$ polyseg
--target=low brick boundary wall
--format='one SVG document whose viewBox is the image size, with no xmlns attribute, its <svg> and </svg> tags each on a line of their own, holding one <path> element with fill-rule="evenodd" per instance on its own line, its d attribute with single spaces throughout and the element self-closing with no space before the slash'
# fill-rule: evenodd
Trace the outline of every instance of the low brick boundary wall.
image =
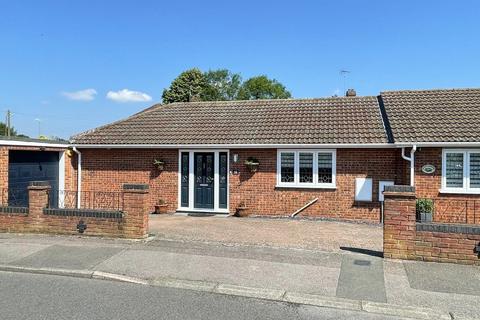
<svg viewBox="0 0 480 320">
<path fill-rule="evenodd" d="M 81 230 L 83 235 L 115 237 L 124 238 L 144 238 L 148 236 L 148 211 L 147 204 L 148 186 L 128 184 L 124 185 L 123 194 L 123 211 L 112 211 L 81 209 L 56 209 L 48 208 L 48 193 L 51 187 L 47 184 L 33 181 L 28 188 L 29 198 L 29 208 L 22 208 L 0 207 L 0 232 L 69 234 L 79 234 Z"/>
<path fill-rule="evenodd" d="M 480 225 L 451 224 L 439 223 L 420 223 L 416 221 L 416 205 L 415 188 L 406 186 L 390 186 L 385 188 L 384 221 L 384 258 L 456 263 L 480 265 Z"/>
</svg>

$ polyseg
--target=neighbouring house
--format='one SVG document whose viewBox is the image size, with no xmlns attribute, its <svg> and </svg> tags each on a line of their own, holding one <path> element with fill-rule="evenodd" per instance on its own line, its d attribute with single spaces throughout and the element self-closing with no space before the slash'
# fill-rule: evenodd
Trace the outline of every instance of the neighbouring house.
<svg viewBox="0 0 480 320">
<path fill-rule="evenodd" d="M 304 99 L 174 103 L 166 105 L 155 105 L 128 118 L 73 136 L 67 152 L 65 146 L 44 149 L 59 152 L 58 188 L 78 193 L 92 191 L 121 191 L 124 183 L 149 184 L 148 200 L 151 211 L 157 203 L 165 203 L 168 212 L 195 212 L 232 214 L 236 212 L 253 215 L 290 215 L 303 207 L 302 216 L 379 222 L 384 185 L 409 184 L 416 187 L 417 197 L 433 199 L 437 213 L 434 219 L 445 222 L 480 223 L 480 121 L 480 89 L 452 89 L 447 90 L 388 91 L 376 96 L 355 96 L 353 90 L 345 97 Z M 0 147 L 4 158 L 10 147 Z M 76 205 L 82 206 L 81 198 Z"/>
<path fill-rule="evenodd" d="M 25 207 L 28 203 L 28 198 L 27 187 L 31 181 L 48 181 L 52 188 L 56 189 L 63 188 L 65 184 L 71 185 L 69 178 L 73 176 L 71 161 L 67 160 L 66 153 L 69 144 L 61 142 L 49 140 L 12 137 L 4 137 L 0 136 L 0 206 L 18 206 Z"/>
</svg>

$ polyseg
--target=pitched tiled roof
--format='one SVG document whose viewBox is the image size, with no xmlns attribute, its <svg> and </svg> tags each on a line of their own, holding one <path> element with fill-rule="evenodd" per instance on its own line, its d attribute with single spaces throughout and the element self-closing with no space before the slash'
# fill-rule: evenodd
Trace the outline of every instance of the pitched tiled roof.
<svg viewBox="0 0 480 320">
<path fill-rule="evenodd" d="M 239 101 L 174 103 L 166 105 L 156 105 L 126 119 L 74 136 L 71 141 L 76 144 L 180 144 L 184 145 L 199 144 L 368 144 L 388 143 L 386 136 L 376 97 L 335 97 L 333 98 Z"/>
<path fill-rule="evenodd" d="M 480 89 L 449 89 L 447 90 L 390 91 L 382 92 L 381 96 L 387 114 L 394 140 L 398 143 L 405 142 L 480 142 Z"/>
</svg>

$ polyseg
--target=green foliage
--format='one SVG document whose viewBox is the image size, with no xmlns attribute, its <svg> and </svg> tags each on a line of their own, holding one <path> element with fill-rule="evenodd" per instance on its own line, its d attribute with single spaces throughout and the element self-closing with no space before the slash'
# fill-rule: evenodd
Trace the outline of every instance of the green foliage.
<svg viewBox="0 0 480 320">
<path fill-rule="evenodd" d="M 0 122 L 0 136 L 7 136 L 6 124 L 2 122 Z M 10 135 L 14 137 L 19 136 L 16 130 L 12 127 L 11 127 L 10 131 Z M 25 135 L 20 135 L 23 136 Z"/>
<path fill-rule="evenodd" d="M 241 76 L 226 69 L 210 70 L 204 73 L 200 70 L 196 68 L 182 72 L 171 84 L 170 87 L 164 90 L 162 95 L 163 103 L 198 101 L 216 101 L 239 100 L 272 99 L 283 99 L 292 97 L 290 92 L 280 83 L 274 79 L 270 79 L 264 75 L 251 78 L 242 83 Z"/>
<path fill-rule="evenodd" d="M 162 98 L 164 103 L 183 102 L 196 101 L 200 100 L 203 93 L 207 85 L 206 79 L 204 74 L 198 69 L 194 68 L 183 72 L 175 79 L 174 79 L 169 88 L 163 91 Z"/>
<path fill-rule="evenodd" d="M 434 208 L 433 200 L 431 199 L 417 199 L 416 204 L 416 212 L 419 213 L 433 213 L 433 206 Z"/>
<path fill-rule="evenodd" d="M 245 100 L 268 99 L 285 99 L 291 97 L 291 93 L 280 83 L 274 79 L 269 79 L 267 76 L 263 75 L 262 76 L 252 77 L 242 84 L 237 97 L 238 100 Z"/>
<path fill-rule="evenodd" d="M 248 165 L 259 165 L 259 161 L 255 158 L 253 157 L 249 157 L 246 161 L 245 159 L 245 164 Z"/>
<path fill-rule="evenodd" d="M 203 101 L 218 101 L 235 100 L 237 96 L 242 83 L 242 79 L 239 74 L 235 74 L 226 69 L 221 69 L 217 70 L 210 70 L 204 73 L 207 85 L 201 97 Z"/>
</svg>

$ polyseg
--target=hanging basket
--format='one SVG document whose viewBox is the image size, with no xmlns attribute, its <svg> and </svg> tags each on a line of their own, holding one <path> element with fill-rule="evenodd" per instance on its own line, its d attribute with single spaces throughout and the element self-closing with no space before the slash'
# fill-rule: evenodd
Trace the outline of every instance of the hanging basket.
<svg viewBox="0 0 480 320">
<path fill-rule="evenodd" d="M 165 166 L 165 162 L 163 160 L 159 160 L 155 159 L 153 163 L 159 171 L 163 171 Z"/>
<path fill-rule="evenodd" d="M 250 172 L 254 173 L 255 171 L 256 173 L 260 164 L 258 160 L 254 158 L 248 158 L 245 162 L 246 167 L 248 168 Z"/>
</svg>

